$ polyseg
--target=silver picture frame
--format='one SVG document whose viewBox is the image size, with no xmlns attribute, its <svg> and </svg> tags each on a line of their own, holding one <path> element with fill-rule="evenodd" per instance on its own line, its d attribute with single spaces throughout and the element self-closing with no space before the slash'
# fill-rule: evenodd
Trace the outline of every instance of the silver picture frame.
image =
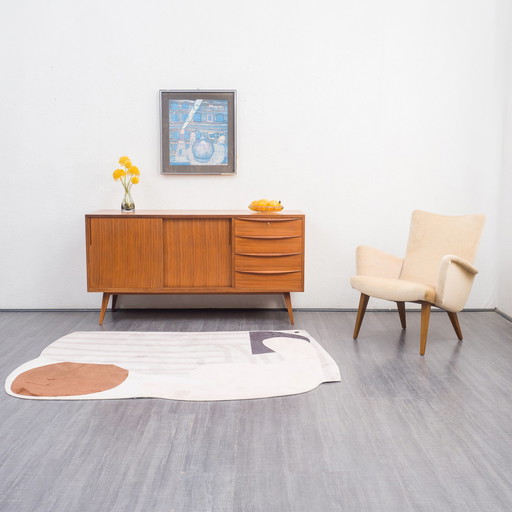
<svg viewBox="0 0 512 512">
<path fill-rule="evenodd" d="M 236 90 L 160 90 L 161 161 L 161 173 L 167 175 L 236 175 Z"/>
</svg>

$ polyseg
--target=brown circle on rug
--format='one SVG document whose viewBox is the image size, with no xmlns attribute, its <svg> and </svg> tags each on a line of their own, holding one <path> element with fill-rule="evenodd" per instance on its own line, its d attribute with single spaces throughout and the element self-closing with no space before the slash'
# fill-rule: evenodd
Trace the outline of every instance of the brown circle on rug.
<svg viewBox="0 0 512 512">
<path fill-rule="evenodd" d="M 11 385 L 11 389 L 15 394 L 29 396 L 51 397 L 84 395 L 109 390 L 121 384 L 128 376 L 128 370 L 112 364 L 99 364 L 83 363 L 61 362 L 34 368 L 17 376 Z"/>
</svg>

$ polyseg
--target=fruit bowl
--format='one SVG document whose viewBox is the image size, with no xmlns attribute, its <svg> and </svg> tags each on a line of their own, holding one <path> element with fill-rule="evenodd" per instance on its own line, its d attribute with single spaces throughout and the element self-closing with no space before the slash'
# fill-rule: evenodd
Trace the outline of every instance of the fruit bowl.
<svg viewBox="0 0 512 512">
<path fill-rule="evenodd" d="M 283 206 L 280 201 L 271 200 L 270 201 L 263 199 L 254 201 L 249 205 L 249 209 L 256 212 L 264 212 L 268 213 L 277 212 L 283 210 Z"/>
</svg>

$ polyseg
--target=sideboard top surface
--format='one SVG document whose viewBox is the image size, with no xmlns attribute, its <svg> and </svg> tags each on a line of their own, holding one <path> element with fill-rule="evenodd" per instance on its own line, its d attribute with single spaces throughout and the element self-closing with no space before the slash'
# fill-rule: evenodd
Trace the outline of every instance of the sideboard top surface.
<svg viewBox="0 0 512 512">
<path fill-rule="evenodd" d="M 246 210 L 138 210 L 133 213 L 122 213 L 118 210 L 99 210 L 92 213 L 86 214 L 86 217 L 167 217 L 214 217 L 259 217 L 270 216 L 274 217 L 285 216 L 304 216 L 303 212 L 299 210 L 284 210 L 280 212 L 254 212 Z"/>
</svg>

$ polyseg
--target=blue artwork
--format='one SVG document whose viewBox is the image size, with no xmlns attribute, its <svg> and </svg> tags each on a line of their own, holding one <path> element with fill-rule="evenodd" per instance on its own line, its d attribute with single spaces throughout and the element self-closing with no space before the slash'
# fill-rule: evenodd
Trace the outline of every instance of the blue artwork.
<svg viewBox="0 0 512 512">
<path fill-rule="evenodd" d="M 196 100 L 173 100 L 169 102 L 169 165 L 228 165 L 228 100 L 208 100 L 198 99 Z"/>
</svg>

